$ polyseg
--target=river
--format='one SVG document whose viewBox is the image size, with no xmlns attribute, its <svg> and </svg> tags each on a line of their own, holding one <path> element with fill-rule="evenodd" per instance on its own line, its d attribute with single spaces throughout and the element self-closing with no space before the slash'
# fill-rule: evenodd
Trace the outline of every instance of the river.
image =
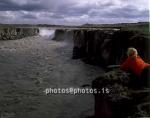
<svg viewBox="0 0 150 118">
<path fill-rule="evenodd" d="M 52 88 L 50 87 L 59 88 L 68 88 L 73 87 L 75 88 L 80 87 L 85 84 L 91 84 L 92 80 L 99 76 L 103 71 L 98 67 L 86 64 L 80 60 L 75 60 L 71 59 L 72 55 L 73 44 L 69 40 L 63 41 L 55 41 L 50 38 L 55 33 L 51 30 L 51 35 L 48 35 L 50 31 L 45 30 L 41 31 L 39 36 L 29 37 L 18 40 L 0 41 L 0 118 L 84 118 L 94 114 L 94 96 L 91 94 L 82 94 L 78 95 L 62 94 L 50 94 L 46 95 L 43 91 L 47 88 Z"/>
</svg>

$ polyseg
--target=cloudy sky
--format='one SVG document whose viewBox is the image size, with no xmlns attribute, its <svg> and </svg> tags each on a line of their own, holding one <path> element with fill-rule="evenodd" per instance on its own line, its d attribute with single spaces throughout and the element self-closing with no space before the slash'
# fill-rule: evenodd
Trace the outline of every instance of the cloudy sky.
<svg viewBox="0 0 150 118">
<path fill-rule="evenodd" d="M 31 23 L 38 24 L 36 23 L 45 24 L 65 24 L 67 25 L 76 24 L 76 25 L 88 23 L 111 23 L 132 22 L 136 22 L 149 21 L 149 5 L 148 0 L 0 0 L 0 23 L 26 23 L 33 24 Z"/>
</svg>

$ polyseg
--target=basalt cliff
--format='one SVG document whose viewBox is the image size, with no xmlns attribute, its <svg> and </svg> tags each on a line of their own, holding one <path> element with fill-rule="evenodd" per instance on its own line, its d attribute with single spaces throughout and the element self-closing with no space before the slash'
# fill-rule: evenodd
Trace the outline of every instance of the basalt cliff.
<svg viewBox="0 0 150 118">
<path fill-rule="evenodd" d="M 126 52 L 128 47 L 135 47 L 138 51 L 139 55 L 146 61 L 150 61 L 148 54 L 149 50 L 149 46 L 148 45 L 150 44 L 149 37 L 142 33 L 137 31 L 131 30 L 124 30 L 117 28 L 106 28 L 98 29 L 92 28 L 94 29 L 87 28 L 85 29 L 71 29 L 73 30 L 62 29 L 56 30 L 54 40 L 73 40 L 74 45 L 73 49 L 72 58 L 75 59 L 81 59 L 87 63 L 92 64 L 103 66 L 105 67 L 106 66 L 114 64 L 120 64 L 126 57 Z"/>
</svg>

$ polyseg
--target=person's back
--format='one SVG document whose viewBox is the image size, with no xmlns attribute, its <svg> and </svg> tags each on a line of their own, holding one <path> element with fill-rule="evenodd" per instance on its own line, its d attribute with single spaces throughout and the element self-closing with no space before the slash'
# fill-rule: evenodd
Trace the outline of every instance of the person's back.
<svg viewBox="0 0 150 118">
<path fill-rule="evenodd" d="M 149 66 L 150 66 L 150 64 L 144 62 L 140 56 L 138 56 L 134 58 L 130 57 L 128 57 L 126 61 L 121 65 L 121 69 L 124 70 L 129 71 L 127 70 L 134 72 L 135 75 L 139 77 L 140 77 L 143 69 Z"/>
<path fill-rule="evenodd" d="M 147 63 L 143 61 L 141 57 L 139 56 L 138 55 L 137 50 L 134 48 L 128 48 L 128 49 L 127 53 L 128 57 L 123 64 L 122 63 L 120 68 L 123 70 L 133 72 L 131 73 L 135 76 L 132 78 L 131 77 L 131 81 L 135 84 L 136 82 L 141 85 L 146 85 L 148 83 L 149 77 L 148 75 L 150 74 L 147 72 L 150 72 L 150 64 Z"/>
</svg>

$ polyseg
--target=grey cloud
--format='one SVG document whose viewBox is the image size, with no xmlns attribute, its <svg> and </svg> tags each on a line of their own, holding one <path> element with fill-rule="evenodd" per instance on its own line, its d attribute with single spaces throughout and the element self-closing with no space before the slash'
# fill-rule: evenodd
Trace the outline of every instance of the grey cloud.
<svg viewBox="0 0 150 118">
<path fill-rule="evenodd" d="M 149 17 L 149 11 L 148 10 L 144 10 L 140 11 L 138 9 L 134 8 L 131 6 L 127 7 L 111 10 L 113 11 L 106 13 L 106 15 L 104 15 L 105 17 L 112 18 L 130 18 L 128 19 L 133 18 L 133 19 L 140 18 L 144 18 L 145 16 L 145 18 Z"/>
<path fill-rule="evenodd" d="M 4 15 L 0 15 L 0 20 L 2 21 L 8 19 L 8 16 Z"/>
<path fill-rule="evenodd" d="M 127 5 L 122 7 L 118 6 L 114 6 L 117 5 L 112 1 L 105 2 L 99 1 L 96 5 L 94 0 L 93 3 L 92 3 L 80 5 L 80 3 L 79 2 L 75 2 L 75 0 L 29 0 L 25 0 L 27 2 L 23 3 L 22 4 L 23 0 L 18 0 L 19 4 L 16 0 L 0 0 L 0 19 L 4 20 L 8 18 L 8 16 L 4 16 L 6 15 L 1 12 L 10 11 L 14 12 L 18 15 L 16 15 L 16 19 L 13 19 L 12 23 L 25 22 L 34 23 L 36 20 L 36 23 L 41 23 L 62 24 L 73 23 L 78 24 L 90 22 L 93 23 L 103 23 L 108 22 L 106 23 L 113 22 L 122 22 L 126 22 L 142 20 L 147 20 L 149 16 L 149 11 L 145 9 L 140 10 L 137 4 L 137 8 L 136 6 L 130 3 L 127 3 Z M 22 13 L 21 11 L 25 11 L 27 13 Z M 71 21 L 67 20 L 69 19 L 73 19 Z M 83 16 L 88 16 L 86 17 L 81 17 Z M 36 13 L 37 14 L 39 15 L 37 17 Z"/>
<path fill-rule="evenodd" d="M 10 0 L 1 1 L 3 0 L 1 0 L 0 3 L 0 11 L 20 11 L 18 10 L 32 11 L 45 9 L 43 5 L 42 7 L 42 5 L 38 3 L 38 4 L 34 2 L 35 3 L 29 3 L 22 5 L 17 4 L 17 3 Z"/>
<path fill-rule="evenodd" d="M 56 13 L 59 15 L 62 14 L 68 16 L 80 16 L 84 14 L 87 14 L 88 15 L 91 10 L 95 9 L 99 11 L 102 9 L 106 9 L 110 7 L 111 6 L 113 6 L 113 3 L 112 2 L 108 2 L 110 3 L 103 4 L 99 6 L 97 6 L 92 4 L 88 4 L 85 6 L 80 7 L 82 6 L 76 6 L 76 4 L 73 4 L 65 6 L 63 4 L 59 6 L 55 12 Z"/>
<path fill-rule="evenodd" d="M 27 15 L 23 15 L 22 18 L 31 19 L 37 19 L 37 17 L 33 14 L 25 14 Z"/>
</svg>

